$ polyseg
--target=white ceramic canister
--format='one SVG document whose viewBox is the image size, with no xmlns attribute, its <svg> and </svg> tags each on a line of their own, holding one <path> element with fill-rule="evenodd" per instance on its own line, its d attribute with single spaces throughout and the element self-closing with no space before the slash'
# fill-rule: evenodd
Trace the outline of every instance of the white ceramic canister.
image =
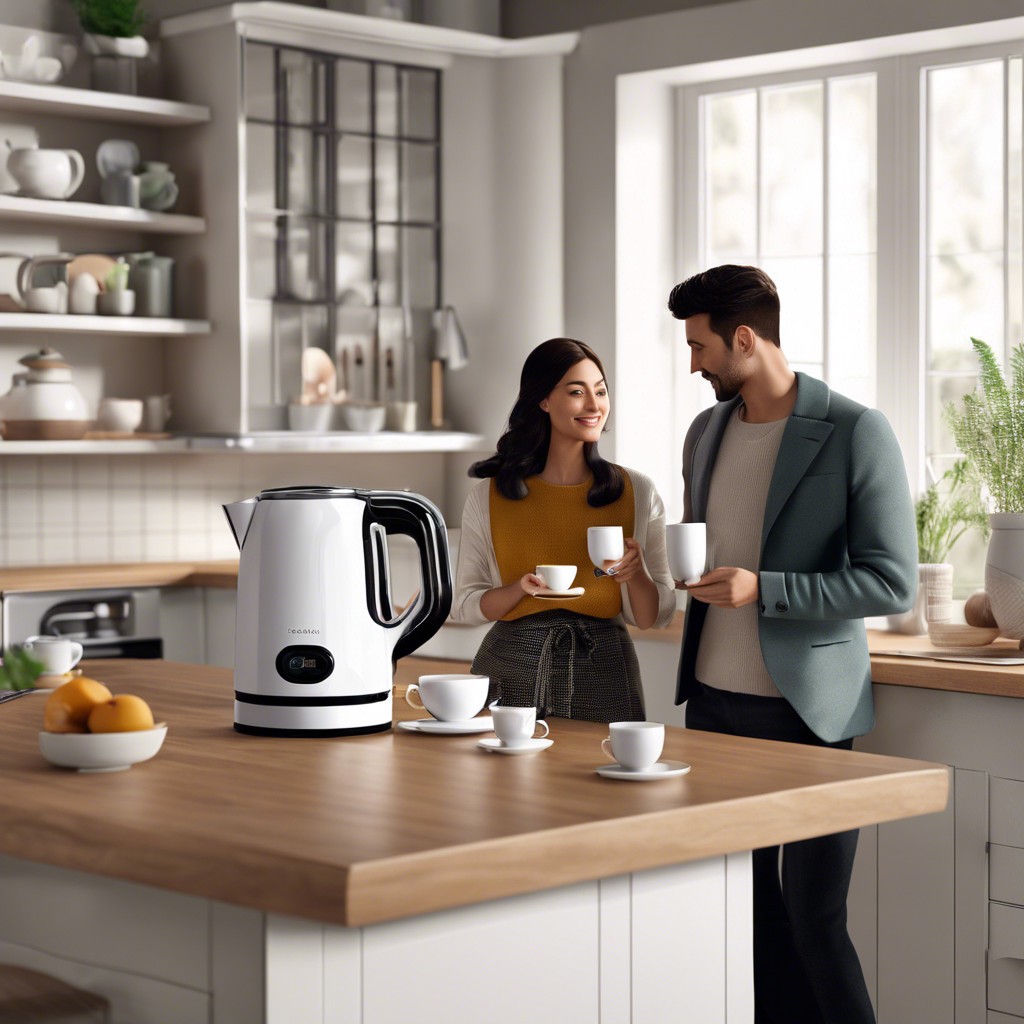
<svg viewBox="0 0 1024 1024">
<path fill-rule="evenodd" d="M 990 515 L 991 534 L 987 552 L 985 571 L 985 591 L 988 595 L 992 611 L 1002 636 L 1024 641 L 1024 513 L 997 513 Z"/>
<path fill-rule="evenodd" d="M 0 399 L 0 418 L 3 422 L 5 440 L 58 440 L 79 439 L 84 435 L 90 424 L 85 398 L 73 383 L 71 369 L 58 351 L 44 347 L 39 351 L 23 357 L 18 362 L 27 368 L 24 373 L 15 374 L 10 391 Z"/>
</svg>

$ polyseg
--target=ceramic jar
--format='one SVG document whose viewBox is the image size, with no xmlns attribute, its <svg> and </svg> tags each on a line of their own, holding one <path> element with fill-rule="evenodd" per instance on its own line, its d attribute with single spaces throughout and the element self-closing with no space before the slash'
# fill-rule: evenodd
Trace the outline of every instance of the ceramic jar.
<svg viewBox="0 0 1024 1024">
<path fill-rule="evenodd" d="M 985 575 L 985 591 L 988 595 L 993 615 L 1003 637 L 1024 640 L 1024 513 L 998 513 L 990 515 L 991 534 L 986 558 Z"/>
<path fill-rule="evenodd" d="M 18 363 L 26 367 L 26 372 L 15 374 L 10 391 L 0 399 L 0 415 L 6 440 L 58 440 L 81 439 L 90 424 L 85 398 L 73 383 L 71 369 L 59 352 L 49 348 L 44 349 L 21 358 Z"/>
</svg>

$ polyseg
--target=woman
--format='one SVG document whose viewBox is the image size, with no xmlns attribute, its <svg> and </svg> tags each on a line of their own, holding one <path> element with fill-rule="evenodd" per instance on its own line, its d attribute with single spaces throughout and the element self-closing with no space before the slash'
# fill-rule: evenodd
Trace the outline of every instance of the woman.
<svg viewBox="0 0 1024 1024">
<path fill-rule="evenodd" d="M 470 492 L 463 514 L 453 618 L 468 623 L 494 622 L 474 659 L 472 671 L 491 676 L 490 698 L 519 706 L 537 705 L 538 713 L 594 721 L 644 720 L 637 656 L 624 621 L 645 628 L 667 625 L 676 610 L 675 591 L 665 552 L 663 505 L 649 477 L 604 461 L 596 449 L 609 412 L 607 383 L 599 357 L 583 342 L 558 337 L 542 343 L 525 359 L 519 394 L 493 456 L 471 466 L 469 475 L 483 478 Z M 587 528 L 602 525 L 623 527 L 625 552 L 610 574 L 595 578 L 587 551 Z M 577 598 L 551 598 L 533 567 L 545 564 L 577 564 L 576 581 L 586 592 Z"/>
</svg>

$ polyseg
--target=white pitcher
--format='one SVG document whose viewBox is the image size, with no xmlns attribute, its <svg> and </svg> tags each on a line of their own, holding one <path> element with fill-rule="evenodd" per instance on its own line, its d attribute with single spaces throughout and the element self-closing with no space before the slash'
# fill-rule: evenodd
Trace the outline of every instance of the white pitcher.
<svg viewBox="0 0 1024 1024">
<path fill-rule="evenodd" d="M 75 150 L 55 149 L 20 148 L 11 150 L 7 159 L 7 169 L 25 194 L 33 197 L 55 199 L 68 199 L 81 185 L 84 177 L 85 167 L 83 156 Z"/>
</svg>

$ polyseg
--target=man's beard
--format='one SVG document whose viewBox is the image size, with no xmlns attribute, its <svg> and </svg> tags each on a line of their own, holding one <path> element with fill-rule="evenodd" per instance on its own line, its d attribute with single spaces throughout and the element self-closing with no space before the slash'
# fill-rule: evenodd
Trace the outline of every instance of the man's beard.
<svg viewBox="0 0 1024 1024">
<path fill-rule="evenodd" d="M 732 401 L 740 392 L 742 381 L 732 373 L 721 376 L 704 374 L 704 378 L 712 385 L 717 401 L 722 402 Z"/>
</svg>

